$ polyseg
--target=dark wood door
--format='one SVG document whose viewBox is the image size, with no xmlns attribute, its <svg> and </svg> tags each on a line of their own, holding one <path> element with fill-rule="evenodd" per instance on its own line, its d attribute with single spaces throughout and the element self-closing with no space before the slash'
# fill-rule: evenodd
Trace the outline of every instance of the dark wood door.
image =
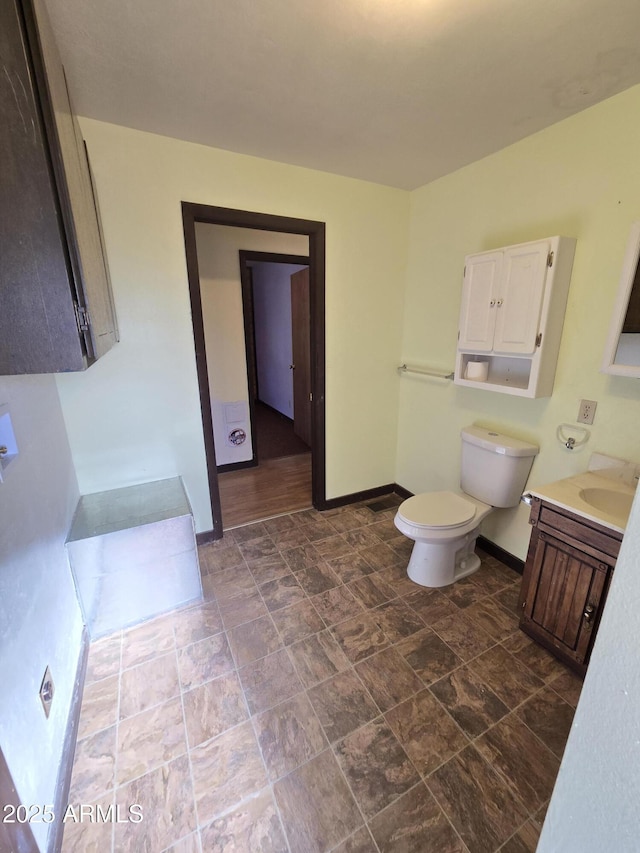
<svg viewBox="0 0 640 853">
<path fill-rule="evenodd" d="M 522 614 L 520 628 L 581 672 L 585 671 L 607 589 L 610 566 L 573 546 L 534 528 L 528 559 L 525 567 L 521 597 Z"/>
<path fill-rule="evenodd" d="M 292 346 L 293 366 L 293 399 L 294 433 L 311 447 L 312 443 L 311 390 L 310 318 L 309 269 L 307 268 L 294 273 L 291 277 Z"/>
</svg>

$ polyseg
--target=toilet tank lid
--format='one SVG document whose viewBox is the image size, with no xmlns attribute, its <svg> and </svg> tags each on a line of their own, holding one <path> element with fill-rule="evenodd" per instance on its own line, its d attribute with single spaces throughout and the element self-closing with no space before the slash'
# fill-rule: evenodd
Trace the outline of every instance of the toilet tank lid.
<svg viewBox="0 0 640 853">
<path fill-rule="evenodd" d="M 533 457 L 540 451 L 538 446 L 495 431 L 475 426 L 465 427 L 461 432 L 462 440 L 481 447 L 487 450 L 504 455 L 523 457 Z"/>
</svg>

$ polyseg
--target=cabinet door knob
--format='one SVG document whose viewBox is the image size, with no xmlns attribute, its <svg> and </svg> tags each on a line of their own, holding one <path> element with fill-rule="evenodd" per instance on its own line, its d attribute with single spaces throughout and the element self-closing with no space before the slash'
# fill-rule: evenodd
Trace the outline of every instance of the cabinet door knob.
<svg viewBox="0 0 640 853">
<path fill-rule="evenodd" d="M 583 615 L 584 619 L 588 626 L 592 625 L 593 618 L 595 614 L 595 609 L 596 611 L 595 605 L 590 603 L 585 608 Z"/>
<path fill-rule="evenodd" d="M 499 308 L 503 303 L 503 299 L 501 298 L 496 301 L 496 304 Z"/>
<path fill-rule="evenodd" d="M 495 299 L 491 299 L 489 305 L 490 303 L 490 307 L 492 307 L 496 305 L 496 301 Z"/>
</svg>

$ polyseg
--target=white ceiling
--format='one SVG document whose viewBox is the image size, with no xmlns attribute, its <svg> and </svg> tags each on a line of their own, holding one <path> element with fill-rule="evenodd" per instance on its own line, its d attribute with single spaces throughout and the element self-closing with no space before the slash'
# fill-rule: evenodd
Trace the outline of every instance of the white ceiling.
<svg viewBox="0 0 640 853">
<path fill-rule="evenodd" d="M 81 115 L 185 140 L 408 189 L 418 187 L 640 82 L 640 0 L 100 0 L 46 0 L 63 58 L 76 111 Z"/>
</svg>

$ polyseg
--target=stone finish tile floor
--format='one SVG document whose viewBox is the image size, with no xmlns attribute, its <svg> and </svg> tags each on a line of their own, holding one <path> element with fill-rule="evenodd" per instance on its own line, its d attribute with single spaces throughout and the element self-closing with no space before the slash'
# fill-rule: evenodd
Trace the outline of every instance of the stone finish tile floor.
<svg viewBox="0 0 640 853">
<path fill-rule="evenodd" d="M 429 591 L 412 583 L 405 573 L 411 545 L 393 526 L 396 500 L 391 498 L 321 513 L 310 509 L 227 531 L 222 541 L 199 548 L 205 601 L 93 643 L 90 650 L 69 804 L 111 806 L 118 821 L 65 823 L 63 850 L 102 853 L 329 853 L 534 853 L 580 692 L 581 681 L 518 630 L 517 601 L 520 575 L 485 554 L 479 572 L 447 589 Z M 142 821 L 126 820 L 134 803 L 142 814 Z"/>
</svg>

